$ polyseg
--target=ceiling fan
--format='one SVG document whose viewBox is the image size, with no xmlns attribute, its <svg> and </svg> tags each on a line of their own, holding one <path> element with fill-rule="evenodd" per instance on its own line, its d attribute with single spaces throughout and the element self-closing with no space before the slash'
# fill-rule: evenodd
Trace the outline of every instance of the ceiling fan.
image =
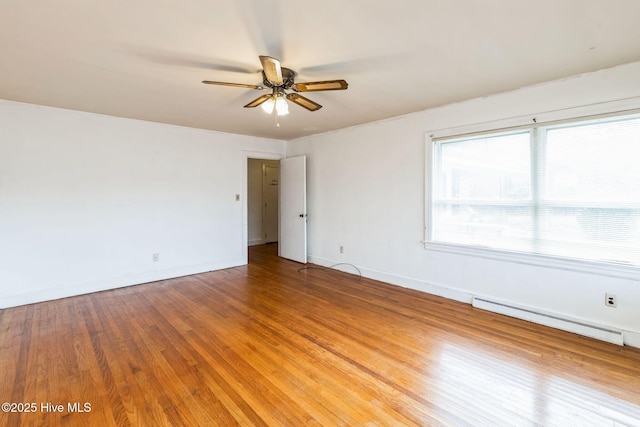
<svg viewBox="0 0 640 427">
<path fill-rule="evenodd" d="M 244 106 L 246 109 L 261 106 L 263 110 L 270 114 L 275 110 L 278 116 L 288 114 L 288 106 L 286 99 L 311 111 L 316 111 L 320 109 L 321 105 L 299 94 L 298 92 L 307 92 L 337 90 L 346 90 L 349 86 L 345 80 L 335 80 L 299 83 L 293 82 L 296 74 L 293 70 L 281 66 L 279 60 L 268 56 L 259 56 L 263 68 L 262 73 L 264 86 L 203 80 L 202 83 L 209 84 L 262 90 L 266 87 L 271 89 L 272 93 L 258 97 Z M 287 94 L 287 90 L 294 91 Z"/>
</svg>

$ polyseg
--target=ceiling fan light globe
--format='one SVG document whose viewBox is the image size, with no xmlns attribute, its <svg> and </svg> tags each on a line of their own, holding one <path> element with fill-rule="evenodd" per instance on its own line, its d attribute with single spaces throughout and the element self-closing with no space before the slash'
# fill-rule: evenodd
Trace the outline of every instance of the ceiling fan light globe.
<svg viewBox="0 0 640 427">
<path fill-rule="evenodd" d="M 276 101 L 275 100 L 275 105 L 276 111 L 278 116 L 281 116 L 289 114 L 288 104 L 287 103 L 284 97 L 278 97 Z"/>
<path fill-rule="evenodd" d="M 275 105 L 276 107 L 276 102 L 271 98 L 261 104 L 261 108 L 267 113 L 270 114 L 273 112 Z"/>
</svg>

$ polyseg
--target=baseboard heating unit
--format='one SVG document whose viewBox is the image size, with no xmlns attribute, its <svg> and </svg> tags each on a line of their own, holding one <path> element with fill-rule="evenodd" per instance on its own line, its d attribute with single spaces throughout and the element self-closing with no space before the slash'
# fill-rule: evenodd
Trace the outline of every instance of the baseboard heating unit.
<svg viewBox="0 0 640 427">
<path fill-rule="evenodd" d="M 544 325 L 604 341 L 619 345 L 624 345 L 623 335 L 622 331 L 600 326 L 593 325 L 547 313 L 540 312 L 533 309 L 525 308 L 512 305 L 505 303 L 478 297 L 473 298 L 472 306 L 478 308 L 516 318 Z"/>
</svg>

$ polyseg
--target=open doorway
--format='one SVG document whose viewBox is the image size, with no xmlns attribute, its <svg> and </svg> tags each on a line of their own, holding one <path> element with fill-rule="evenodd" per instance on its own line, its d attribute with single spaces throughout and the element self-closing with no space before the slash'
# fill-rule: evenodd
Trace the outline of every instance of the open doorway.
<svg viewBox="0 0 640 427">
<path fill-rule="evenodd" d="M 272 160 L 248 158 L 247 165 L 247 245 L 251 246 L 271 244 L 277 244 L 279 232 L 279 164 L 278 160 Z"/>
</svg>

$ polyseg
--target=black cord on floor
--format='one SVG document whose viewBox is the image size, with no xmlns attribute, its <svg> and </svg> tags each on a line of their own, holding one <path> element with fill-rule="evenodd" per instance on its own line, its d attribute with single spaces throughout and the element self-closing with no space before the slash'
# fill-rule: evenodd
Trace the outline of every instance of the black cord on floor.
<svg viewBox="0 0 640 427">
<path fill-rule="evenodd" d="M 342 271 L 335 268 L 336 267 L 341 265 L 345 265 L 353 267 L 357 271 L 360 278 L 362 277 L 362 274 L 358 267 L 352 264 L 348 263 L 338 263 L 327 267 L 305 266 L 298 269 L 297 271 L 300 272 L 304 270 L 333 270 Z"/>
</svg>

